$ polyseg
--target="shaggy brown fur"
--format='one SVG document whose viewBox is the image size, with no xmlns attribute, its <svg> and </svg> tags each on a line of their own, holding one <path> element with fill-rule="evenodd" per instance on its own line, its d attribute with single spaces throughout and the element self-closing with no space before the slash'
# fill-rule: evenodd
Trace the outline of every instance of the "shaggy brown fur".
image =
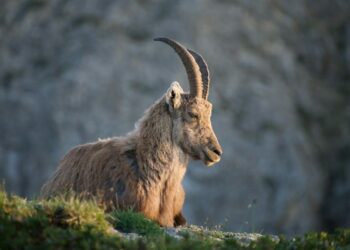
<svg viewBox="0 0 350 250">
<path fill-rule="evenodd" d="M 85 198 L 92 196 L 101 198 L 107 209 L 117 208 L 122 209 L 133 208 L 163 226 L 171 227 L 185 224 L 186 221 L 182 214 L 182 209 L 185 197 L 185 193 L 181 183 L 186 171 L 189 158 L 200 159 L 207 165 L 211 165 L 219 161 L 222 150 L 212 129 L 210 119 L 212 106 L 207 100 L 197 97 L 193 97 L 183 91 L 178 83 L 174 82 L 165 95 L 146 111 L 144 117 L 138 122 L 136 129 L 125 137 L 112 138 L 78 146 L 72 149 L 62 160 L 53 176 L 43 187 L 41 193 L 41 198 L 48 198 L 71 190 Z"/>
</svg>

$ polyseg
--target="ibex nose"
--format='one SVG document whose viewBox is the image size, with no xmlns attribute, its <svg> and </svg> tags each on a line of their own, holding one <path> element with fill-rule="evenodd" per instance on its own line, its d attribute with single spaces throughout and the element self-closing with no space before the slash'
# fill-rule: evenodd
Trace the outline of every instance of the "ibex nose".
<svg viewBox="0 0 350 250">
<path fill-rule="evenodd" d="M 219 156 L 221 156 L 223 152 L 222 153 L 222 149 L 214 149 L 213 152 L 217 154 Z"/>
<path fill-rule="evenodd" d="M 213 140 L 211 144 L 212 144 L 211 149 L 213 152 L 219 156 L 221 156 L 223 153 L 223 151 L 220 145 L 217 140 Z"/>
</svg>

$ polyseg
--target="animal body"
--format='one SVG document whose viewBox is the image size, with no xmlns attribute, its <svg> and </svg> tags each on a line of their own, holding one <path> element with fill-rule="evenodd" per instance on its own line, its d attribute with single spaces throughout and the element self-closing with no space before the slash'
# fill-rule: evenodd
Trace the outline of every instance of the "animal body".
<svg viewBox="0 0 350 250">
<path fill-rule="evenodd" d="M 168 38 L 158 38 L 154 40 L 163 42 L 172 47 L 181 59 L 187 72 L 190 88 L 190 92 L 186 94 L 177 82 L 172 83 L 166 93 L 148 109 L 136 125 L 135 130 L 123 137 L 117 137 L 77 146 L 65 155 L 54 174 L 42 188 L 41 193 L 41 198 L 49 198 L 71 190 L 83 197 L 100 197 L 108 210 L 115 209 L 126 209 L 131 208 L 142 213 L 147 217 L 157 222 L 162 226 L 169 227 L 183 225 L 186 221 L 182 213 L 185 196 L 185 192 L 181 183 L 185 173 L 190 158 L 202 160 L 208 166 L 218 162 L 222 153 L 221 147 L 213 131 L 210 120 L 212 108 L 212 104 L 207 100 L 208 96 L 210 79 L 207 64 L 199 54 L 186 48 L 180 44 Z"/>
</svg>

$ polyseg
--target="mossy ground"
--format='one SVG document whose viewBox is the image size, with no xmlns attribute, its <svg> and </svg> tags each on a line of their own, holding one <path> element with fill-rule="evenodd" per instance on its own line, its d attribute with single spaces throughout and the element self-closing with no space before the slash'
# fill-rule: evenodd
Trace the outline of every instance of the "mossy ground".
<svg viewBox="0 0 350 250">
<path fill-rule="evenodd" d="M 9 195 L 5 192 L 0 190 L 0 249 L 198 249 L 202 250 L 207 249 L 350 249 L 350 229 L 339 230 L 332 234 L 324 232 L 316 233 L 308 233 L 304 237 L 288 239 L 281 236 L 277 237 L 263 236 L 247 242 L 243 242 L 236 236 L 240 234 L 208 230 L 192 226 L 186 227 L 176 231 L 176 237 L 168 233 L 156 224 L 137 213 L 130 211 L 116 211 L 107 214 L 93 201 L 82 201 L 72 198 L 58 198 L 47 201 L 29 201 L 13 195 Z M 132 233 L 138 237 L 127 237 Z"/>
</svg>

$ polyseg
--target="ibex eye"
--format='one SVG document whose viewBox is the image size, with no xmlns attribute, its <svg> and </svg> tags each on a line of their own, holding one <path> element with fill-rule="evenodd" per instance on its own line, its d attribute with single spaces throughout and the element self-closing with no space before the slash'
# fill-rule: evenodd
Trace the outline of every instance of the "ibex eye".
<svg viewBox="0 0 350 250">
<path fill-rule="evenodd" d="M 188 112 L 189 117 L 193 119 L 198 119 L 198 114 L 190 112 Z"/>
</svg>

